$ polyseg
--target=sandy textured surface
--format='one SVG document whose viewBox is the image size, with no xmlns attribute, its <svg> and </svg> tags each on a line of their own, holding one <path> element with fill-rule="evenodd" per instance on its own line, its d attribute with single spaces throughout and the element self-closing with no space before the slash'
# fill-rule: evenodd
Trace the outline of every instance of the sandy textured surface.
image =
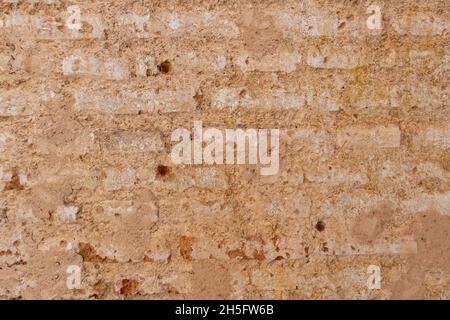
<svg viewBox="0 0 450 320">
<path fill-rule="evenodd" d="M 130 1 L 0 0 L 0 298 L 5 299 L 223 299 L 386 299 L 405 298 L 450 299 L 450 174 L 449 43 L 450 17 L 448 0 L 385 1 L 329 0 Z M 203 127 L 280 129 L 280 168 L 276 175 L 263 176 L 256 165 L 175 165 L 170 159 L 172 131 L 181 127 L 191 130 L 195 121 L 203 121 Z"/>
</svg>

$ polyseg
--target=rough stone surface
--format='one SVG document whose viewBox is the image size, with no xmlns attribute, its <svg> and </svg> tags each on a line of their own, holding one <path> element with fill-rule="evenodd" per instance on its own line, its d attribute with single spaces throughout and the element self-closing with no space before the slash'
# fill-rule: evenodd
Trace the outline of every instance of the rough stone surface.
<svg viewBox="0 0 450 320">
<path fill-rule="evenodd" d="M 177 299 L 192 298 L 239 299 L 450 299 L 450 174 L 449 41 L 450 15 L 447 0 L 350 1 L 346 0 L 132 1 L 0 0 L 0 299 Z M 280 128 L 280 169 L 276 175 L 263 177 L 253 165 L 174 165 L 170 159 L 172 131 L 181 127 L 191 130 L 195 121 L 203 121 L 204 128 Z M 381 279 L 379 289 L 368 286 L 370 265 L 379 267 Z M 67 270 L 79 270 L 79 286 L 67 285 L 77 274 Z"/>
</svg>

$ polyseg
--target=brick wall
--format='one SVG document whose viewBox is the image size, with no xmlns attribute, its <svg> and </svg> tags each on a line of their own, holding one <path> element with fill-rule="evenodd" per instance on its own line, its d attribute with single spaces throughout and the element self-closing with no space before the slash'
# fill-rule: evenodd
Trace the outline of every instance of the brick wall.
<svg viewBox="0 0 450 320">
<path fill-rule="evenodd" d="M 0 298 L 91 299 L 225 298 L 334 299 L 450 298 L 450 182 L 449 35 L 450 16 L 447 0 L 360 1 L 356 0 L 256 1 L 130 1 L 0 0 Z M 172 131 L 180 127 L 191 129 L 195 120 L 208 128 L 272 128 L 280 130 L 280 168 L 277 175 L 263 177 L 253 165 L 174 165 L 170 159 Z M 379 288 L 370 287 L 370 266 L 379 267 L 381 280 Z"/>
</svg>

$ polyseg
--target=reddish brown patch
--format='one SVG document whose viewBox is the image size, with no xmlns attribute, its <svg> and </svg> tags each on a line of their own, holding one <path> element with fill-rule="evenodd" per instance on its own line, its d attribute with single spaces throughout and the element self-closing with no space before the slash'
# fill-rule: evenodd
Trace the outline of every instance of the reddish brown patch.
<svg viewBox="0 0 450 320">
<path fill-rule="evenodd" d="M 96 251 L 90 244 L 86 243 L 79 243 L 78 248 L 78 252 L 82 257 L 84 262 L 92 262 L 96 263 L 101 262 L 112 262 L 111 260 L 105 257 L 102 257 L 98 255 Z"/>
<path fill-rule="evenodd" d="M 122 282 L 121 286 L 120 293 L 121 294 L 126 296 L 135 295 L 139 292 L 139 283 L 137 280 L 131 279 L 123 279 Z"/>
<path fill-rule="evenodd" d="M 248 258 L 245 253 L 244 253 L 242 249 L 235 249 L 227 251 L 227 254 L 231 259 L 239 257 L 243 259 L 248 259 Z"/>
<path fill-rule="evenodd" d="M 180 243 L 179 241 L 180 249 L 180 253 L 183 258 L 187 260 L 192 260 L 192 251 L 193 253 L 192 244 L 192 238 L 184 235 L 180 237 Z"/>
<path fill-rule="evenodd" d="M 338 29 L 342 29 L 345 28 L 346 24 L 345 22 L 341 22 L 338 27 Z"/>
<path fill-rule="evenodd" d="M 254 260 L 255 259 L 259 261 L 261 261 L 265 259 L 265 256 L 263 252 L 262 251 L 258 251 L 256 249 L 253 253 Z"/>
<path fill-rule="evenodd" d="M 11 180 L 5 185 L 4 190 L 23 190 L 24 188 L 24 187 L 20 182 L 20 178 L 16 171 L 14 171 L 12 175 Z"/>
</svg>

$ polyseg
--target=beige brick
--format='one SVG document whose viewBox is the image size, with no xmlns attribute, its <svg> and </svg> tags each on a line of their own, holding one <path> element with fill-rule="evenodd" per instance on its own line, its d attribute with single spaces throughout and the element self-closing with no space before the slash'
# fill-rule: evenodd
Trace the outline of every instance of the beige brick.
<svg viewBox="0 0 450 320">
<path fill-rule="evenodd" d="M 438 149 L 447 150 L 450 148 L 450 126 L 443 126 L 439 127 L 429 127 L 420 131 L 419 134 L 414 137 L 415 144 L 418 146 L 429 147 Z"/>
<path fill-rule="evenodd" d="M 108 169 L 106 172 L 106 177 L 104 185 L 105 191 L 114 191 L 119 190 L 125 188 L 129 188 L 133 186 L 135 179 L 135 170 L 130 168 L 124 169 Z"/>
<path fill-rule="evenodd" d="M 401 133 L 399 127 L 394 125 L 390 125 L 386 126 L 381 126 L 367 129 L 354 127 L 343 129 L 338 132 L 337 141 L 338 146 L 347 148 L 351 147 L 364 149 L 371 148 L 396 148 L 400 147 L 401 137 Z"/>
<path fill-rule="evenodd" d="M 130 90 L 123 90 L 120 94 L 112 96 L 103 90 L 95 92 L 88 90 L 82 90 L 74 93 L 76 111 L 86 113 L 102 113 L 125 114 L 134 114 L 140 112 L 151 112 L 149 113 L 159 112 L 168 113 L 166 112 L 188 111 L 193 110 L 195 105 L 194 94 L 191 90 L 169 91 L 163 91 L 158 93 L 151 91 L 138 92 Z"/>
<path fill-rule="evenodd" d="M 351 69 L 359 66 L 359 60 L 360 54 L 358 48 L 349 46 L 339 47 L 335 47 L 328 45 L 321 47 L 310 47 L 307 53 L 307 64 L 312 67 L 316 68 L 333 69 Z"/>
</svg>

